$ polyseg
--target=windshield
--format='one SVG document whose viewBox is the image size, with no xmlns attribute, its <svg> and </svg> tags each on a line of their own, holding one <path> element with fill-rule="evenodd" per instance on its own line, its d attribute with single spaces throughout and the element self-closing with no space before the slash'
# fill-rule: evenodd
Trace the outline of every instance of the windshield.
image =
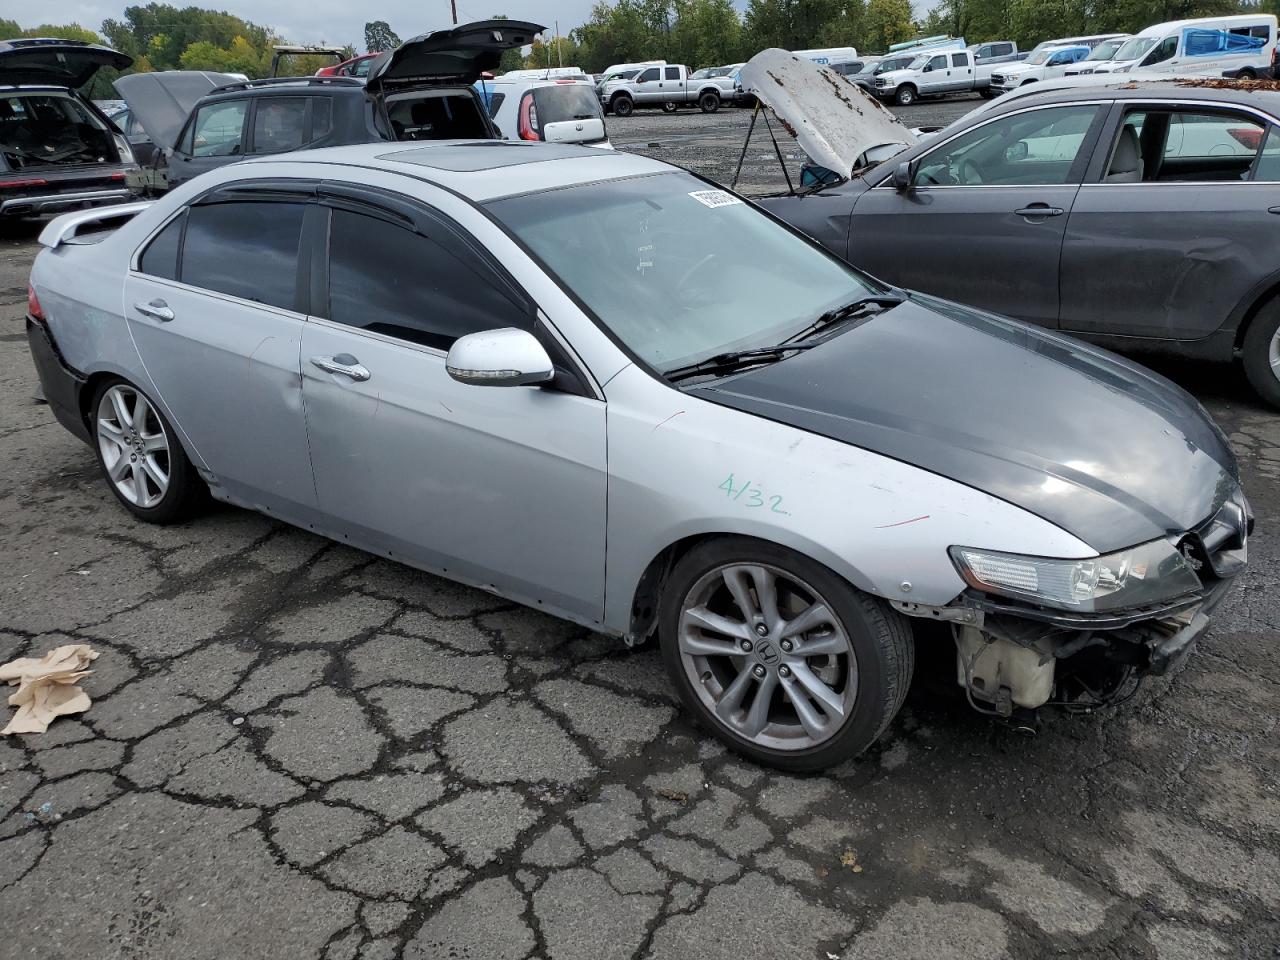
<svg viewBox="0 0 1280 960">
<path fill-rule="evenodd" d="M 905 68 L 911 65 L 918 58 L 914 57 L 900 57 L 882 61 L 875 69 L 875 74 L 879 74 Z"/>
<path fill-rule="evenodd" d="M 1124 39 L 1116 39 L 1103 42 L 1096 46 L 1090 54 L 1085 59 L 1089 61 L 1104 61 L 1112 59 L 1117 50 L 1126 42 Z"/>
<path fill-rule="evenodd" d="M 611 332 L 646 363 L 664 372 L 726 351 L 774 345 L 803 330 L 825 311 L 881 290 L 857 272 L 731 194 L 679 171 L 625 180 L 608 181 L 490 202 L 487 206 Z"/>
<path fill-rule="evenodd" d="M 1027 59 L 1026 63 L 1036 65 L 1044 63 L 1055 51 L 1047 48 L 1033 55 Z"/>
<path fill-rule="evenodd" d="M 1116 61 L 1129 61 L 1138 59 L 1142 56 L 1157 42 L 1158 38 L 1152 37 L 1135 37 L 1123 43 L 1113 58 Z"/>
</svg>

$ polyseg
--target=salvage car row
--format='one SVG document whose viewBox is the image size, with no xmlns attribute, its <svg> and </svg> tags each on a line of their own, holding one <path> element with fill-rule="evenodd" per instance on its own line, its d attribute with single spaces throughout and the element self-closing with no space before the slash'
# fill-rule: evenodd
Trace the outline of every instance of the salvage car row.
<svg viewBox="0 0 1280 960">
<path fill-rule="evenodd" d="M 500 139 L 473 83 L 534 25 L 494 20 L 420 38 L 372 65 L 367 84 L 341 77 L 219 90 L 173 129 L 195 149 L 239 128 L 249 148 L 275 137 L 276 153 L 224 153 L 156 200 L 67 213 L 45 227 L 31 277 L 27 336 L 45 394 L 59 422 L 88 444 L 115 499 L 142 522 L 178 523 L 213 497 L 499 594 L 634 643 L 654 636 L 686 708 L 727 744 L 758 761 L 798 771 L 824 768 L 866 750 L 902 707 L 918 641 L 955 644 L 957 683 L 977 710 L 1024 724 L 1043 706 L 1093 708 L 1125 697 L 1143 676 L 1167 672 L 1188 655 L 1245 564 L 1253 518 L 1228 440 L 1190 395 L 1140 366 L 1061 332 L 1102 340 L 1110 310 L 1132 325 L 1115 334 L 1163 347 L 1207 340 L 1225 357 L 1275 322 L 1265 244 L 1233 238 L 1243 205 L 1267 205 L 1275 94 L 1097 83 L 998 100 L 924 142 L 804 57 L 767 50 L 742 67 L 744 82 L 792 129 L 815 164 L 811 186 L 756 204 L 660 161 L 577 145 Z M 1158 277 L 1154 307 L 1107 269 L 1071 311 L 1057 297 L 1072 222 L 1096 188 L 1139 191 L 1131 217 L 1087 227 L 1130 240 L 1109 255 Z M 256 88 L 306 100 L 301 127 L 275 115 L 265 93 L 206 136 L 200 115 Z M 1170 220 L 1183 188 L 1234 190 L 1172 242 Z M 893 254 L 864 273 L 869 237 L 904 243 L 939 234 L 902 277 Z M 1242 301 L 1208 334 L 1178 340 L 1214 296 Z M 989 282 L 939 291 L 961 273 Z M 1181 258 L 1177 267 L 1155 259 L 1161 243 Z M 1221 278 L 1210 294 L 1195 269 Z M 325 135 L 364 129 L 330 146 Z"/>
</svg>

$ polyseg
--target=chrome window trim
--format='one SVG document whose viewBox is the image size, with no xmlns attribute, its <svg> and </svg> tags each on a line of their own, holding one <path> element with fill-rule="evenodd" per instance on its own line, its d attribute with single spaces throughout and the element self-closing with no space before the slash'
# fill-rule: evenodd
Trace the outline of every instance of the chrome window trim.
<svg viewBox="0 0 1280 960">
<path fill-rule="evenodd" d="M 172 221 L 186 212 L 189 205 L 185 204 L 179 207 L 162 220 L 135 248 L 130 258 L 128 269 L 130 273 L 156 280 L 165 280 L 142 272 L 140 268 L 140 261 L 142 253 L 146 249 L 159 233 L 163 231 Z"/>
<path fill-rule="evenodd" d="M 447 357 L 447 352 L 437 348 L 363 328 L 350 325 L 313 315 L 309 315 L 305 317 L 306 322 L 338 331 L 343 331 L 355 334 L 364 338 L 434 356 L 442 360 Z"/>
</svg>

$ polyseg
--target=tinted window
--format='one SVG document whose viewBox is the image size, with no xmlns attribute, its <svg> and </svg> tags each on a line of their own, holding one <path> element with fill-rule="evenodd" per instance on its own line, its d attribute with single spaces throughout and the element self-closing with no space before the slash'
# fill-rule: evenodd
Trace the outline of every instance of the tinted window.
<svg viewBox="0 0 1280 960">
<path fill-rule="evenodd" d="M 325 97 L 315 97 L 311 99 L 312 107 L 311 129 L 309 141 L 313 142 L 328 135 L 332 129 L 333 102 L 331 98 Z"/>
<path fill-rule="evenodd" d="M 506 94 L 499 92 L 490 95 L 489 106 L 488 111 L 491 118 L 496 117 L 503 101 L 505 100 Z"/>
<path fill-rule="evenodd" d="M 180 215 L 170 222 L 151 242 L 144 251 L 139 261 L 139 271 L 152 276 L 174 280 L 178 279 L 177 264 L 184 216 Z"/>
<path fill-rule="evenodd" d="M 1007 56 L 1013 54 L 1013 45 L 1010 43 L 994 44 L 990 50 L 989 56 Z"/>
<path fill-rule="evenodd" d="M 254 153 L 272 153 L 298 149 L 305 141 L 305 124 L 307 99 L 302 97 L 271 97 L 258 99 L 253 126 Z"/>
<path fill-rule="evenodd" d="M 388 116 L 395 140 L 482 139 L 489 139 L 491 135 L 476 97 L 468 94 L 422 95 L 411 93 L 388 98 L 387 103 Z"/>
<path fill-rule="evenodd" d="M 340 210 L 332 211 L 329 264 L 329 318 L 334 321 L 444 350 L 461 335 L 504 327 L 533 328 L 528 313 L 514 304 L 485 269 L 448 237 L 444 245 L 408 229 L 377 218 Z"/>
<path fill-rule="evenodd" d="M 953 67 L 966 67 L 968 64 L 965 54 L 953 54 L 951 58 Z"/>
<path fill-rule="evenodd" d="M 286 309 L 296 309 L 296 281 L 299 241 L 305 205 L 300 203 L 268 202 L 228 202 L 194 206 L 189 211 L 182 257 L 181 282 L 194 286 Z"/>
<path fill-rule="evenodd" d="M 649 68 L 640 73 L 637 77 L 637 81 L 648 81 L 657 80 L 659 77 L 659 72 L 658 68 Z"/>
<path fill-rule="evenodd" d="M 945 69 L 947 65 L 947 59 L 945 55 L 933 57 L 929 63 L 930 68 L 936 70 L 941 69 Z"/>
<path fill-rule="evenodd" d="M 1142 61 L 1142 65 L 1146 66 L 1162 62 L 1170 59 L 1176 54 L 1178 46 L 1178 37 L 1174 36 L 1165 39 Z"/>
<path fill-rule="evenodd" d="M 680 79 L 680 71 L 678 67 L 667 67 L 665 70 L 665 79 L 670 80 L 676 80 Z"/>
<path fill-rule="evenodd" d="M 547 124 L 575 120 L 603 117 L 601 104 L 593 89 L 585 85 L 558 85 L 534 88 L 533 97 L 536 108 L 536 124 L 540 136 Z"/>
<path fill-rule="evenodd" d="M 370 57 L 359 60 L 349 69 L 349 75 L 356 77 L 367 77 L 374 58 Z"/>
<path fill-rule="evenodd" d="M 196 115 L 189 151 L 194 156 L 201 157 L 237 155 L 244 151 L 241 140 L 247 100 L 234 100 L 212 104 L 201 108 Z"/>
<path fill-rule="evenodd" d="M 922 157 L 916 181 L 917 185 L 1065 184 L 1071 181 L 1071 171 L 1097 109 L 1093 106 L 1067 106 L 1043 109 L 1001 118 L 958 136 Z"/>
</svg>

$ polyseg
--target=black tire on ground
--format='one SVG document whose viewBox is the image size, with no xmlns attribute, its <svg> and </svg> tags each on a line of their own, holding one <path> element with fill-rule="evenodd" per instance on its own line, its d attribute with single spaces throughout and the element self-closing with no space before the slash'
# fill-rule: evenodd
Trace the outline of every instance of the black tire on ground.
<svg viewBox="0 0 1280 960">
<path fill-rule="evenodd" d="M 628 96 L 623 95 L 617 97 L 612 101 L 611 106 L 615 115 L 619 117 L 628 117 L 633 113 L 634 105 L 632 98 Z"/>
<path fill-rule="evenodd" d="M 1280 408 L 1280 366 L 1272 366 L 1272 359 L 1280 361 L 1280 343 L 1275 341 L 1280 334 L 1280 297 L 1267 302 L 1254 317 L 1246 333 L 1242 347 L 1244 368 L 1249 381 L 1258 394 L 1268 403 L 1274 407 Z"/>
<path fill-rule="evenodd" d="M 1256 80 L 1258 77 L 1255 71 L 1246 67 L 1237 74 L 1237 79 L 1244 80 Z"/>
<path fill-rule="evenodd" d="M 209 498 L 208 488 L 187 457 L 171 424 L 147 394 L 124 378 L 114 377 L 101 382 L 94 392 L 87 415 L 93 448 L 108 487 L 124 507 L 137 518 L 145 522 L 161 525 L 177 523 L 187 519 L 207 505 Z M 160 426 L 167 441 L 168 485 L 163 497 L 154 506 L 144 507 L 129 501 L 109 477 L 98 437 L 98 414 L 100 403 L 109 390 L 122 385 L 144 398 Z"/>
<path fill-rule="evenodd" d="M 980 95 L 984 99 L 992 99 L 995 95 L 994 91 L 989 88 L 985 88 L 978 91 Z"/>
<path fill-rule="evenodd" d="M 704 113 L 713 113 L 717 112 L 720 106 L 720 98 L 716 93 L 708 91 L 700 96 L 699 101 L 700 110 Z"/>
<path fill-rule="evenodd" d="M 915 102 L 917 98 L 917 92 L 914 87 L 907 85 L 902 85 L 897 88 L 893 98 L 895 103 L 900 106 L 908 106 Z"/>
<path fill-rule="evenodd" d="M 667 101 L 662 104 L 662 110 L 666 113 L 672 113 L 677 112 L 678 106 L 675 102 Z"/>
<path fill-rule="evenodd" d="M 818 562 L 785 547 L 747 537 L 722 537 L 697 545 L 676 564 L 662 592 L 659 614 L 660 647 L 668 673 L 684 704 L 697 722 L 734 750 L 757 762 L 792 772 L 810 772 L 824 769 L 863 753 L 884 732 L 904 702 L 914 670 L 915 650 L 912 633 L 906 619 L 882 600 L 862 592 Z M 679 647 L 681 608 L 694 585 L 715 568 L 730 563 L 767 564 L 793 574 L 814 588 L 834 610 L 852 644 L 857 666 L 857 692 L 852 708 L 839 731 L 815 746 L 800 750 L 785 750 L 754 744 L 719 720 L 701 700 L 686 673 Z"/>
</svg>

